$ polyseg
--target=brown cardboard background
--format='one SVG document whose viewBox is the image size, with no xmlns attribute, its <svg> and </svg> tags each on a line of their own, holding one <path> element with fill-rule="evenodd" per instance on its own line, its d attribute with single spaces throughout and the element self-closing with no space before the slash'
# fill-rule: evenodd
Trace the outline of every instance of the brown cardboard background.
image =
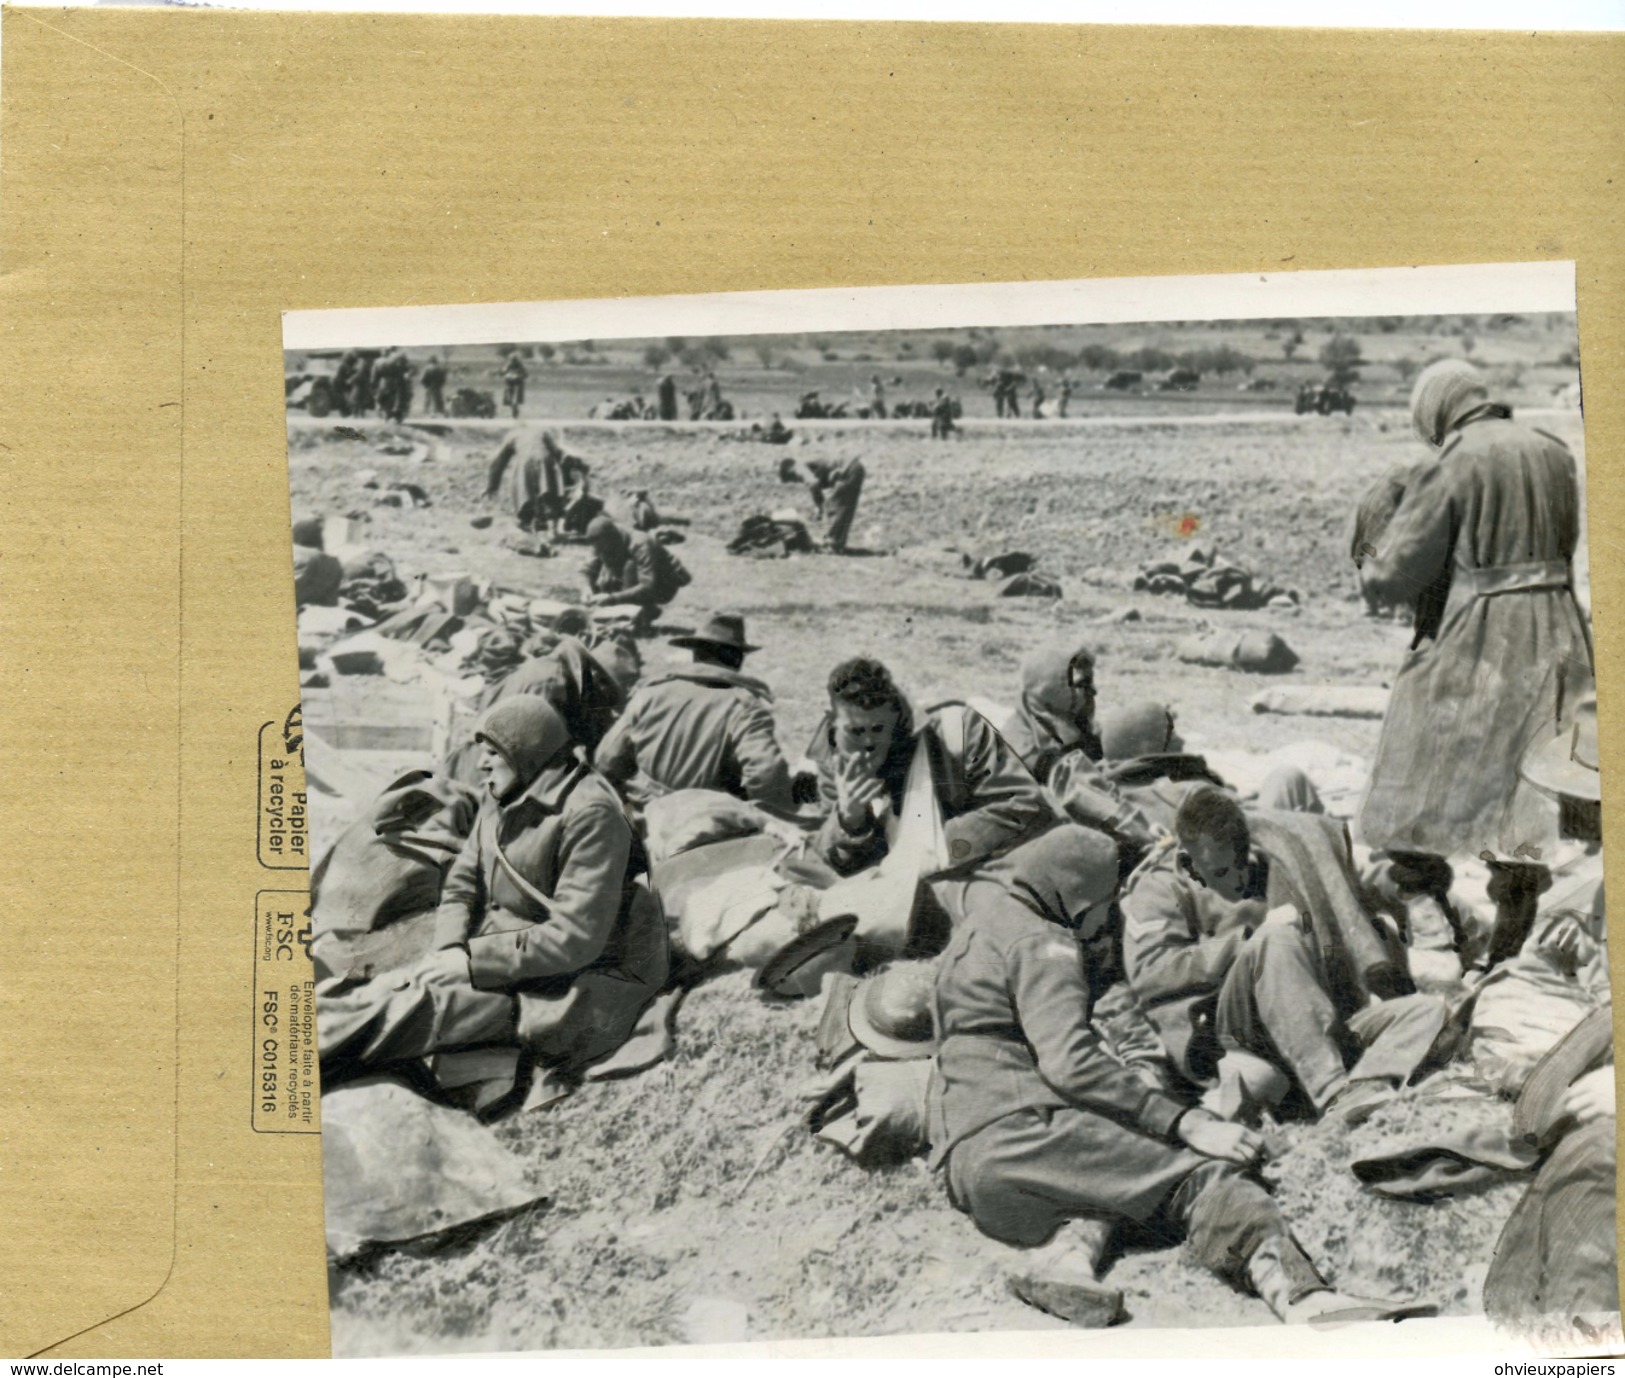
<svg viewBox="0 0 1625 1378">
<path fill-rule="evenodd" d="M 1 445 L 0 718 L 0 877 L 9 912 L 0 995 L 0 1213 L 23 1248 L 0 1252 L 0 1351 L 78 1356 L 322 1354 L 327 1348 L 318 1141 L 248 1130 L 246 949 L 254 890 L 283 881 L 256 866 L 253 828 L 255 731 L 295 701 L 279 314 L 283 309 L 849 285 L 1252 271 L 1551 258 L 1576 260 L 1586 398 L 1596 633 L 1612 718 L 1624 497 L 1611 465 L 1625 435 L 1622 181 L 1625 177 L 1625 41 L 1609 36 L 676 21 L 8 9 L 0 132 Z M 1609 777 L 1625 760 L 1609 727 Z"/>
</svg>

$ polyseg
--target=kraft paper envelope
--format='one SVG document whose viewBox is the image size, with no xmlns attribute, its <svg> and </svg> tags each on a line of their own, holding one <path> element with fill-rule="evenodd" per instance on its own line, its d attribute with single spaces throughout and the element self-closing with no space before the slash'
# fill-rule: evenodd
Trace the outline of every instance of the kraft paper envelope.
<svg viewBox="0 0 1625 1378">
<path fill-rule="evenodd" d="M 283 309 L 877 284 L 1227 272 L 1559 258 L 1577 261 L 1600 653 L 1614 674 L 1625 501 L 1611 458 L 1625 448 L 1624 40 L 1606 36 L 506 19 L 135 10 L 8 10 L 4 16 L 0 265 L 3 269 L 0 610 L 4 625 L 0 861 L 5 906 L 0 1031 L 0 1350 L 11 1355 L 322 1355 L 328 1347 L 320 1185 L 302 954 L 296 696 L 280 337 Z M 1607 774 L 1625 766 L 1612 723 Z"/>
</svg>

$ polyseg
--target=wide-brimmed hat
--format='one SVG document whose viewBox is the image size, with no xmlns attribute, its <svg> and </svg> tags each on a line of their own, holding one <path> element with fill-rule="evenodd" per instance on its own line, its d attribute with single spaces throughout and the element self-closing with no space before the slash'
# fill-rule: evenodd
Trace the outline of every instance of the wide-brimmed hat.
<svg viewBox="0 0 1625 1378">
<path fill-rule="evenodd" d="M 1582 697 L 1576 706 L 1570 723 L 1556 736 L 1532 746 L 1526 753 L 1520 767 L 1523 777 L 1531 784 L 1550 793 L 1593 802 L 1601 802 L 1600 765 L 1596 697 L 1593 692 Z"/>
<path fill-rule="evenodd" d="M 692 633 L 672 638 L 669 644 L 678 648 L 715 647 L 749 653 L 762 649 L 746 640 L 744 618 L 737 614 L 719 613 L 712 616 L 708 622 L 698 630 Z"/>
<path fill-rule="evenodd" d="M 853 996 L 848 1011 L 848 1023 L 853 1036 L 870 1051 L 886 1058 L 905 1059 L 933 1056 L 938 1045 L 933 1013 L 935 982 L 934 964 L 909 962 L 892 966 L 864 981 Z"/>
<path fill-rule="evenodd" d="M 754 982 L 757 987 L 785 997 L 804 996 L 814 993 L 824 973 L 849 966 L 851 958 L 850 942 L 858 921 L 854 915 L 843 915 L 821 921 L 791 937 L 770 956 L 757 971 Z M 775 912 L 763 920 L 764 925 L 783 917 Z"/>
</svg>

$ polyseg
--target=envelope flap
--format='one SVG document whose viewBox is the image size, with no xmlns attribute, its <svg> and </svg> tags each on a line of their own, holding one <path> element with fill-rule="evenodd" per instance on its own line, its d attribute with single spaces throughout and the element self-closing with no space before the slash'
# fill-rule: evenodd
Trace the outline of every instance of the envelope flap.
<svg viewBox="0 0 1625 1378">
<path fill-rule="evenodd" d="M 0 1000 L 0 1211 L 8 1244 L 0 1253 L 0 1353 L 31 1354 L 144 1302 L 161 1288 L 173 1261 L 177 1098 L 179 545 L 182 385 L 182 145 L 179 106 L 155 78 L 23 11 L 4 14 L 5 168 L 0 203 L 6 238 L 0 333 L 0 508 L 8 513 L 0 585 L 0 886 L 6 921 Z"/>
</svg>

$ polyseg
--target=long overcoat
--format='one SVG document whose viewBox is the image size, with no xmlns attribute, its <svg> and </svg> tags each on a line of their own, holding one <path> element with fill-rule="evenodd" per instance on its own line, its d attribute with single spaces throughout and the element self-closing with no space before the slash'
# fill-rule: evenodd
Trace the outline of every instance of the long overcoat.
<svg viewBox="0 0 1625 1378">
<path fill-rule="evenodd" d="M 1438 464 L 1415 472 L 1397 513 L 1361 574 L 1367 589 L 1392 601 L 1421 604 L 1413 645 L 1395 678 L 1360 822 L 1369 845 L 1445 854 L 1489 848 L 1512 853 L 1555 825 L 1555 807 L 1519 781 L 1518 764 L 1531 741 L 1554 731 L 1563 707 L 1593 675 L 1590 636 L 1574 596 L 1572 562 L 1579 534 L 1580 493 L 1574 456 L 1558 439 L 1514 422 L 1502 408 L 1488 407 L 1471 416 L 1445 441 Z"/>
</svg>

